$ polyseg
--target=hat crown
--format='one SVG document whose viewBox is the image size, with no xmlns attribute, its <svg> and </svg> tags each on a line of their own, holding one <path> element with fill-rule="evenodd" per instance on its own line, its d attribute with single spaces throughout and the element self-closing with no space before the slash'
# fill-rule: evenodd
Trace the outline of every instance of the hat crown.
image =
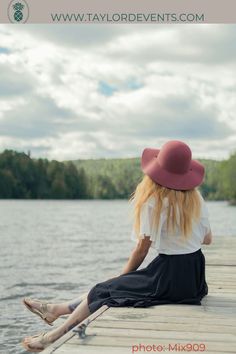
<svg viewBox="0 0 236 354">
<path fill-rule="evenodd" d="M 157 158 L 158 160 L 159 165 L 164 169 L 169 172 L 179 174 L 184 174 L 189 170 L 191 162 L 192 157 L 192 153 L 188 145 L 180 141 L 170 141 L 163 145 Z"/>
</svg>

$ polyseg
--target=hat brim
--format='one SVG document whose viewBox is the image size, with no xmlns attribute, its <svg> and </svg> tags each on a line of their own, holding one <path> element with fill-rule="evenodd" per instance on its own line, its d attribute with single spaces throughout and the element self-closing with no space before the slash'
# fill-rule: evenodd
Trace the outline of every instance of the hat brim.
<svg viewBox="0 0 236 354">
<path fill-rule="evenodd" d="M 196 160 L 191 160 L 190 167 L 188 171 L 184 174 L 171 173 L 161 167 L 157 159 L 160 149 L 149 148 L 145 148 L 143 151 L 141 161 L 141 167 L 142 171 L 146 174 L 153 180 L 157 183 L 163 186 L 171 189 L 180 190 L 189 190 L 194 188 L 198 186 L 203 182 L 205 169 L 201 163 Z"/>
</svg>

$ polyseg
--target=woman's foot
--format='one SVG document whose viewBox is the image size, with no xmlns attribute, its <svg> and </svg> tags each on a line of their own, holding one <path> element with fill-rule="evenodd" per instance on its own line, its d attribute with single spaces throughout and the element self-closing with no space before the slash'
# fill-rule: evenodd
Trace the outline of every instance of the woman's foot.
<svg viewBox="0 0 236 354">
<path fill-rule="evenodd" d="M 55 341 L 50 334 L 50 332 L 45 332 L 34 336 L 26 337 L 22 342 L 23 347 L 28 351 L 31 352 L 40 352 L 42 351 L 52 343 Z"/>
<path fill-rule="evenodd" d="M 23 304 L 32 312 L 36 314 L 44 320 L 47 324 L 52 325 L 53 322 L 60 316 L 57 312 L 57 306 L 53 304 L 47 303 L 48 302 L 37 300 L 39 299 L 24 298 L 23 300 Z"/>
</svg>

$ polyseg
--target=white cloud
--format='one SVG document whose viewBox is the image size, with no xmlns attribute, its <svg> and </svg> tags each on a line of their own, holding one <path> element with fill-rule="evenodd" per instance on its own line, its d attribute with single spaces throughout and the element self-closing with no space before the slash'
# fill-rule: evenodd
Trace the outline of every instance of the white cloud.
<svg viewBox="0 0 236 354">
<path fill-rule="evenodd" d="M 0 148 L 31 149 L 34 155 L 62 160 L 93 157 L 112 157 L 139 156 L 141 150 L 146 146 L 158 146 L 170 138 L 182 139 L 189 143 L 200 157 L 224 158 L 233 151 L 236 139 L 235 98 L 236 85 L 234 60 L 236 52 L 232 45 L 232 40 L 236 35 L 236 26 L 210 25 L 116 26 L 112 25 L 70 26 L 53 26 L 39 25 L 23 26 L 19 29 L 9 25 L 1 25 L 0 30 L 0 70 L 1 74 L 0 93 Z M 101 90 L 101 82 L 114 89 L 108 94 Z"/>
</svg>

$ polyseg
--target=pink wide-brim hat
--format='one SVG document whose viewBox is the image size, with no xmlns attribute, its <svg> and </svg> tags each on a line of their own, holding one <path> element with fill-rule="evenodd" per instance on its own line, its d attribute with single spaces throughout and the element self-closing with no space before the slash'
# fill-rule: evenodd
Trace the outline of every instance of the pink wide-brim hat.
<svg viewBox="0 0 236 354">
<path fill-rule="evenodd" d="M 198 186 L 203 182 L 205 171 L 204 166 L 198 161 L 192 159 L 192 152 L 188 145 L 181 141 L 173 140 L 164 144 L 161 149 L 151 148 L 145 148 L 142 153 L 141 164 L 142 171 L 149 176 L 152 180 L 160 185 L 171 189 L 180 190 L 189 190 Z"/>
</svg>

